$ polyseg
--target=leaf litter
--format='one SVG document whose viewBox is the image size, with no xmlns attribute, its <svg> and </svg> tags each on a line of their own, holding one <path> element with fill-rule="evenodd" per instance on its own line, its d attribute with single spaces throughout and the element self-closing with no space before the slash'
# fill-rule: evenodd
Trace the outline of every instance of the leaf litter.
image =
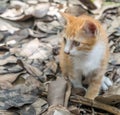
<svg viewBox="0 0 120 115">
<path fill-rule="evenodd" d="M 0 21 L 1 26 L 0 31 L 0 92 L 0 114 L 3 115 L 53 115 L 77 115 L 82 114 L 89 115 L 94 114 L 98 115 L 105 114 L 103 115 L 113 114 L 120 115 L 120 54 L 119 56 L 120 49 L 120 4 L 115 2 L 111 2 L 111 4 L 107 5 L 104 2 L 97 0 L 93 3 L 88 0 L 76 0 L 74 1 L 60 0 L 13 0 L 5 0 L 0 2 Z M 71 90 L 71 84 L 60 77 L 61 73 L 59 66 L 59 58 L 58 58 L 60 46 L 59 45 L 60 37 L 61 39 L 60 33 L 63 29 L 61 23 L 62 19 L 59 14 L 59 11 L 71 13 L 72 14 L 78 16 L 82 14 L 92 14 L 96 18 L 100 20 L 105 27 L 108 34 L 111 56 L 110 55 L 109 65 L 105 75 L 110 78 L 113 82 L 113 86 L 107 91 L 103 92 L 93 101 L 87 99 L 79 95 L 84 95 L 84 92 L 80 91 Z M 74 96 L 75 92 L 79 94 Z M 72 96 L 70 95 L 72 91 Z"/>
</svg>

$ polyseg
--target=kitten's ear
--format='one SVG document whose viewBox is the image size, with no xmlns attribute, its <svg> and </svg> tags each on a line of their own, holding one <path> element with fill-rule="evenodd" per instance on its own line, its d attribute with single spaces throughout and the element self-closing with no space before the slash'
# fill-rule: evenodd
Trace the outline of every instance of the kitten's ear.
<svg viewBox="0 0 120 115">
<path fill-rule="evenodd" d="M 85 34 L 91 37 L 95 37 L 98 30 L 97 29 L 96 25 L 92 22 L 90 21 L 86 21 L 83 26 L 83 30 L 85 31 Z"/>
<path fill-rule="evenodd" d="M 76 17 L 71 15 L 67 13 L 59 12 L 61 16 L 61 20 L 60 21 L 63 25 L 70 24 Z"/>
</svg>

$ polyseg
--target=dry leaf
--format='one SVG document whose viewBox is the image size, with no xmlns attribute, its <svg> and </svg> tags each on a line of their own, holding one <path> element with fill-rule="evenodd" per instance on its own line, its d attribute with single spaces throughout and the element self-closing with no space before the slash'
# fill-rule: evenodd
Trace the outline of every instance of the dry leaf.
<svg viewBox="0 0 120 115">
<path fill-rule="evenodd" d="M 22 94 L 30 94 L 35 96 L 38 97 L 38 95 L 40 95 L 42 91 L 43 92 L 45 90 L 44 85 L 42 83 L 39 83 L 39 87 L 38 87 L 38 83 L 37 83 L 37 85 L 36 84 L 33 84 L 34 82 L 31 82 L 31 84 L 30 84 L 30 81 L 28 81 L 26 80 L 26 83 L 25 84 L 23 83 L 22 84 L 16 84 L 13 89 L 20 91 Z M 37 81 L 38 82 L 38 81 Z M 28 83 L 29 82 L 29 83 Z"/>
<path fill-rule="evenodd" d="M 42 43 L 38 41 L 40 40 L 37 39 L 33 39 L 35 40 L 30 41 L 22 50 L 20 53 L 21 56 L 24 56 L 29 58 L 30 59 L 43 59 L 41 60 L 46 59 L 47 59 L 52 52 L 52 46 L 51 45 L 47 43 Z"/>
<path fill-rule="evenodd" d="M 78 0 L 83 3 L 81 4 L 84 4 L 87 8 L 91 10 L 95 10 L 97 8 L 93 2 L 89 0 Z"/>
<path fill-rule="evenodd" d="M 14 33 L 14 32 L 19 30 L 19 28 L 17 27 L 15 27 L 12 25 L 13 24 L 5 20 L 0 19 L 0 24 L 1 26 L 0 31 L 8 31 L 10 33 Z"/>
<path fill-rule="evenodd" d="M 25 61 L 18 60 L 17 63 L 22 67 L 30 74 L 35 77 L 40 77 L 42 74 L 42 72 L 37 68 L 24 62 Z"/>
<path fill-rule="evenodd" d="M 23 107 L 19 112 L 20 115 L 36 115 L 36 111 L 35 110 L 32 106 L 27 106 L 26 108 L 24 105 L 24 109 Z"/>
<path fill-rule="evenodd" d="M 9 89 L 13 88 L 13 85 L 10 83 L 12 82 L 10 82 L 6 80 L 7 81 L 4 81 L 0 82 L 0 89 L 3 89 L 1 90 L 5 89 Z"/>
<path fill-rule="evenodd" d="M 26 104 L 30 104 L 34 102 L 36 102 L 34 101 L 38 98 L 37 97 L 27 94 L 20 94 L 22 93 L 18 90 L 14 90 L 10 89 L 8 90 L 9 89 L 0 91 L 0 109 L 4 110 L 3 109 L 5 110 L 8 109 L 12 107 L 20 107 Z"/>
<path fill-rule="evenodd" d="M 41 98 L 38 98 L 32 105 L 34 108 L 36 112 L 36 115 L 40 115 L 42 112 L 46 111 L 46 110 L 48 107 L 48 105 L 46 101 Z"/>
<path fill-rule="evenodd" d="M 42 4 L 43 3 L 39 4 L 36 6 L 35 7 L 34 11 L 32 13 L 33 16 L 39 18 L 41 18 L 45 16 L 45 14 L 46 16 L 49 9 L 50 5 L 49 3 L 44 3 Z"/>
<path fill-rule="evenodd" d="M 31 14 L 26 15 L 24 14 L 25 10 L 29 8 L 28 5 L 23 2 L 19 1 L 12 1 L 11 4 L 12 9 L 11 7 L 11 9 L 7 9 L 4 13 L 0 15 L 1 17 L 6 19 L 13 20 L 22 20 L 20 21 L 25 20 L 31 17 Z"/>
<path fill-rule="evenodd" d="M 15 0 L 13 0 L 10 2 L 10 6 L 13 8 L 19 9 L 17 8 L 21 9 L 20 8 L 24 10 L 28 8 L 30 6 L 24 2 Z"/>
<path fill-rule="evenodd" d="M 21 73 L 15 73 L 17 74 L 13 73 L 15 74 L 8 74 L 0 75 L 0 82 L 9 81 L 7 82 L 13 83 Z"/>
<path fill-rule="evenodd" d="M 8 63 L 16 63 L 17 59 L 15 58 L 17 57 L 11 56 L 5 59 L 0 59 L 0 66 L 4 65 Z"/>
<path fill-rule="evenodd" d="M 45 32 L 50 34 L 54 34 L 58 33 L 58 31 L 62 29 L 61 25 L 57 22 L 59 21 L 54 21 L 49 23 L 41 22 L 36 22 L 36 26 L 37 26 L 39 30 L 40 28 L 40 31 Z"/>
<path fill-rule="evenodd" d="M 13 112 L 8 112 L 8 110 L 0 110 L 0 114 L 3 115 L 15 115 L 15 113 Z"/>
<path fill-rule="evenodd" d="M 12 45 L 13 40 L 14 42 L 14 44 L 19 42 L 19 41 L 23 40 L 29 36 L 29 32 L 28 29 L 24 29 L 17 31 L 12 35 L 9 36 L 5 39 L 7 39 L 6 42 L 7 45 Z"/>
<path fill-rule="evenodd" d="M 48 89 L 48 98 L 47 96 L 48 100 L 48 104 L 51 106 L 51 107 L 50 106 L 50 112 L 53 106 L 54 110 L 57 110 L 57 107 L 59 109 L 63 109 L 64 112 L 63 106 L 67 107 L 69 98 L 71 91 L 71 84 L 66 82 L 64 78 L 60 78 L 58 77 L 56 81 L 53 81 L 49 84 Z"/>
<path fill-rule="evenodd" d="M 4 37 L 4 35 L 1 31 L 0 34 L 0 42 Z"/>
<path fill-rule="evenodd" d="M 40 47 L 35 51 L 37 52 L 33 52 L 35 53 L 28 58 L 31 59 L 39 59 L 44 60 L 48 59 L 52 52 L 52 46 L 50 44 L 44 43 L 42 44 L 41 42 Z"/>
<path fill-rule="evenodd" d="M 39 47 L 40 43 L 38 39 L 37 38 L 31 41 L 27 44 L 26 43 L 26 47 L 25 45 L 20 53 L 20 55 L 30 57 L 35 51 L 36 53 L 36 51 Z"/>
<path fill-rule="evenodd" d="M 109 89 L 106 93 L 105 91 L 105 94 L 101 96 L 96 97 L 96 100 L 104 103 L 112 105 L 118 103 L 120 103 L 120 83 L 117 83 L 115 84 L 111 87 Z"/>
<path fill-rule="evenodd" d="M 118 53 L 112 53 L 110 56 L 110 61 L 109 62 L 115 65 L 118 64 L 120 64 L 120 54 Z"/>
<path fill-rule="evenodd" d="M 14 9 L 9 9 L 4 12 L 4 13 L 0 15 L 2 18 L 6 18 L 7 19 L 16 17 L 22 15 L 23 11 L 22 9 L 16 10 L 18 9 L 12 8 Z"/>
<path fill-rule="evenodd" d="M 101 8 L 104 1 L 102 0 L 94 0 L 94 3 L 98 10 L 99 9 Z"/>
<path fill-rule="evenodd" d="M 81 5 L 72 5 L 74 6 L 69 6 L 66 10 L 65 12 L 69 13 L 75 16 L 79 16 L 83 14 L 87 14 L 87 11 L 84 9 L 83 8 Z"/>
<path fill-rule="evenodd" d="M 0 75 L 0 88 L 3 89 L 9 89 L 13 87 L 12 83 L 16 80 L 21 73 L 18 73 L 14 74 L 16 73 L 12 74 L 13 73 L 9 74 Z"/>
<path fill-rule="evenodd" d="M 49 69 L 54 73 L 58 72 L 57 71 L 58 66 L 57 65 L 55 61 L 51 61 L 47 63 L 47 68 Z"/>
<path fill-rule="evenodd" d="M 42 33 L 44 32 L 37 31 L 30 29 L 29 28 L 29 33 L 32 37 L 43 38 L 47 37 L 49 35 L 46 33 Z"/>
<path fill-rule="evenodd" d="M 82 111 L 80 109 L 74 106 L 71 106 L 68 108 L 70 112 L 75 114 L 76 115 L 80 115 L 80 111 Z"/>
</svg>

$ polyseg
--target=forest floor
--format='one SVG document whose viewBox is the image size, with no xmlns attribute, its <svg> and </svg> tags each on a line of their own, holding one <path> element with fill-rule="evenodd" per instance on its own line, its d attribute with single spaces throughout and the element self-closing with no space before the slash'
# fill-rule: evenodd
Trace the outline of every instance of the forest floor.
<svg viewBox="0 0 120 115">
<path fill-rule="evenodd" d="M 100 3 L 93 4 L 92 2 L 88 3 L 82 0 L 75 0 L 71 1 L 63 0 L 2 0 L 0 2 L 0 90 L 0 115 L 120 115 L 120 3 L 112 2 L 108 2 Z M 59 64 L 59 53 L 61 36 L 61 32 L 63 28 L 59 20 L 59 11 L 63 12 L 67 12 L 72 14 L 76 16 L 80 16 L 82 14 L 88 14 L 99 20 L 103 25 L 107 32 L 109 41 L 110 49 L 110 55 L 109 64 L 105 74 L 108 77 L 112 80 L 113 84 L 107 91 L 101 93 L 94 101 L 87 99 L 82 96 L 76 95 L 70 95 L 71 89 L 70 83 L 62 79 Z"/>
</svg>

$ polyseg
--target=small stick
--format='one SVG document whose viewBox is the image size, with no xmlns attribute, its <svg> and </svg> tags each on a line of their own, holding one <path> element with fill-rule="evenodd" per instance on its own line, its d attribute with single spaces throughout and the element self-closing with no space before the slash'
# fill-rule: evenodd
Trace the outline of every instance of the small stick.
<svg viewBox="0 0 120 115">
<path fill-rule="evenodd" d="M 70 97 L 71 91 L 72 85 L 71 87 L 71 82 L 69 80 L 67 83 L 67 89 L 65 94 L 65 98 L 64 107 L 66 107 L 67 109 L 69 99 Z"/>
<path fill-rule="evenodd" d="M 101 102 L 91 100 L 83 97 L 81 96 L 71 96 L 70 99 L 70 101 L 77 103 L 83 104 L 89 106 L 100 109 L 104 110 L 115 115 L 120 115 L 120 110 L 115 107 L 113 107 L 109 105 L 103 104 L 105 103 L 99 103 Z"/>
</svg>

